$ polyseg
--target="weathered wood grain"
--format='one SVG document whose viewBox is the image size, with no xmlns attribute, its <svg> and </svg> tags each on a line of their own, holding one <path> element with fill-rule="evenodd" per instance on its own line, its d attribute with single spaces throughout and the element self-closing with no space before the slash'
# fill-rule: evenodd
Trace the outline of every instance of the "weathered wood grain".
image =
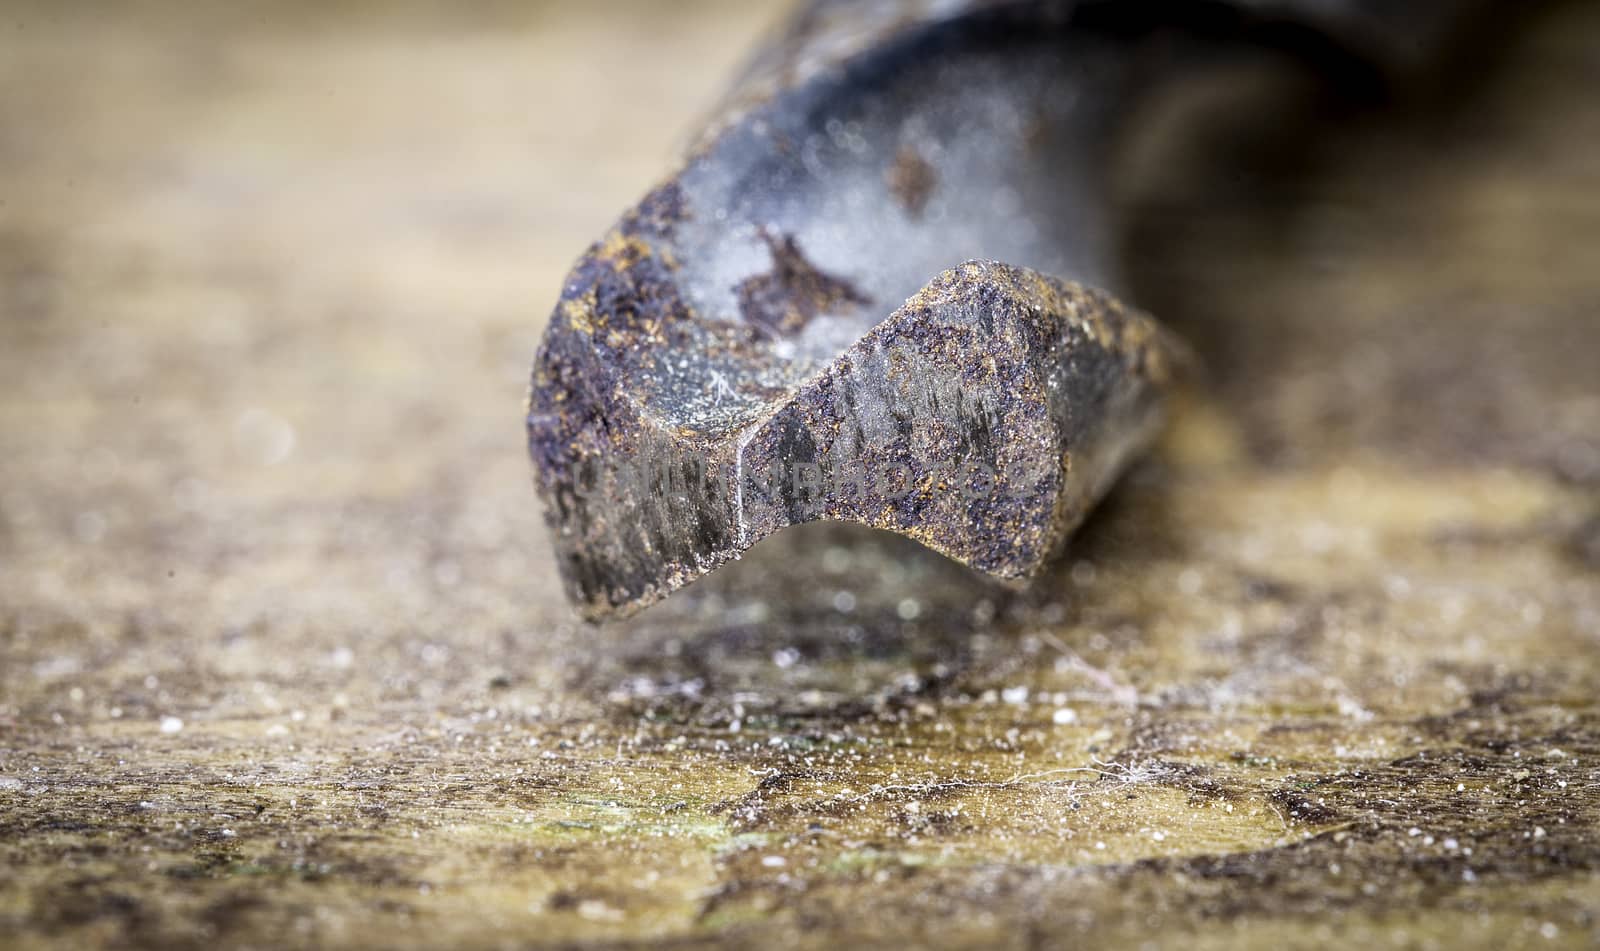
<svg viewBox="0 0 1600 951">
<path fill-rule="evenodd" d="M 1391 944 L 1421 947 L 1590 946 L 1600 935 L 1600 220 L 1600 15 L 1575 6 L 1533 20 L 1448 103 L 1307 120 L 1304 152 L 1266 151 L 1175 176 L 1148 142 L 1140 227 L 1128 239 L 1141 305 L 1183 331 L 1211 367 L 1209 385 L 1042 587 L 1022 597 L 985 590 L 947 564 L 882 538 L 786 532 L 736 566 L 621 626 L 588 629 L 566 615 L 530 485 L 519 422 L 524 372 L 570 254 L 648 186 L 771 13 L 739 4 L 503 7 L 271 4 L 236 12 L 159 4 L 76 9 L 10 3 L 0 18 L 0 939 L 7 946 L 374 946 L 697 943 L 731 946 L 1182 944 L 1194 948 Z M 1174 114 L 1203 117 L 1227 84 L 1175 98 Z"/>
</svg>

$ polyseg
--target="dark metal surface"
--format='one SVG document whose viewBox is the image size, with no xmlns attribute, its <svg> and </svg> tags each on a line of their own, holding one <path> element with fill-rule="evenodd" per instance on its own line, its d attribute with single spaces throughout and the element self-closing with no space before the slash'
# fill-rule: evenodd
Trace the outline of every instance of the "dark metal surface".
<svg viewBox="0 0 1600 951">
<path fill-rule="evenodd" d="M 1245 57 L 1284 47 L 1342 78 L 1413 68 L 1442 42 L 1464 5 L 1432 4 L 1397 10 L 1359 3 L 1130 4 L 1029 2 L 822 3 L 804 7 L 787 34 L 757 59 L 682 170 L 650 194 L 582 257 L 569 277 L 536 362 L 527 416 L 529 442 L 569 594 L 589 618 L 630 613 L 722 564 L 782 527 L 818 519 L 853 521 L 902 533 L 1005 582 L 1032 577 L 1157 428 L 1180 348 L 1147 318 L 1056 276 L 1117 290 L 1111 167 L 1117 137 L 1150 86 L 1218 55 Z"/>
</svg>

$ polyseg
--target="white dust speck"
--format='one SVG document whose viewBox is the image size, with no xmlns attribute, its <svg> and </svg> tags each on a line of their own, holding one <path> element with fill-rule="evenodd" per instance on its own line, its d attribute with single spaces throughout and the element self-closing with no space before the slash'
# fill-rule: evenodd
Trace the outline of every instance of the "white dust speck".
<svg viewBox="0 0 1600 951">
<path fill-rule="evenodd" d="M 1012 704 L 1022 704 L 1027 702 L 1029 695 L 1029 687 L 1022 685 L 1006 687 L 1001 692 L 1001 698 L 1005 703 Z"/>
<path fill-rule="evenodd" d="M 1397 575 L 1390 575 L 1385 577 L 1383 585 L 1387 594 L 1392 598 L 1399 600 L 1409 597 L 1412 589 L 1411 582 L 1403 576 Z"/>
<path fill-rule="evenodd" d="M 160 719 L 159 728 L 163 734 L 175 734 L 181 732 L 185 726 L 184 722 L 181 718 L 174 716 L 165 716 Z"/>
<path fill-rule="evenodd" d="M 592 921 L 620 921 L 623 917 L 621 911 L 608 905 L 604 901 L 597 899 L 587 899 L 580 902 L 577 907 L 577 912 L 580 917 Z"/>
<path fill-rule="evenodd" d="M 234 423 L 234 444 L 242 455 L 262 465 L 274 465 L 285 461 L 293 451 L 296 439 L 295 429 L 282 417 L 260 408 L 252 408 L 240 414 Z"/>
<path fill-rule="evenodd" d="M 762 858 L 761 863 L 764 867 L 771 868 L 780 868 L 786 866 L 787 862 L 786 858 L 780 855 L 769 855 Z"/>
<path fill-rule="evenodd" d="M 1057 725 L 1069 725 L 1077 722 L 1078 716 L 1074 709 L 1066 707 L 1062 707 L 1055 710 L 1052 715 L 1052 722 Z"/>
<path fill-rule="evenodd" d="M 898 603 L 897 608 L 897 614 L 903 620 L 908 621 L 915 620 L 922 612 L 922 605 L 917 599 L 911 598 L 905 598 Z"/>
</svg>

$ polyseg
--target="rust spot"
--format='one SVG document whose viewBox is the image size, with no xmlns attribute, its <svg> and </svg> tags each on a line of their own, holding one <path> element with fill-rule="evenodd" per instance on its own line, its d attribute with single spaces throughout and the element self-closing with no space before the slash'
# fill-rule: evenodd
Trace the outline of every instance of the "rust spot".
<svg viewBox="0 0 1600 951">
<path fill-rule="evenodd" d="M 734 289 L 743 319 L 760 333 L 770 338 L 798 333 L 813 319 L 824 313 L 837 312 L 872 303 L 849 281 L 820 271 L 804 256 L 793 235 L 775 235 L 764 229 L 759 233 L 771 252 L 773 266 L 770 272 L 750 277 L 736 285 Z"/>
<path fill-rule="evenodd" d="M 937 182 L 937 174 L 932 165 L 912 146 L 906 145 L 900 148 L 885 175 L 888 186 L 907 214 L 919 219 Z"/>
</svg>

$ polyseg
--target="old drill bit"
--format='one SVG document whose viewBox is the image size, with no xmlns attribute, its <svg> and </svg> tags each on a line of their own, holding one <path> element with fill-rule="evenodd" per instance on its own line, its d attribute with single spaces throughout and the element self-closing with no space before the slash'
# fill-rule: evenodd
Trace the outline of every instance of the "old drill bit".
<svg viewBox="0 0 1600 951">
<path fill-rule="evenodd" d="M 1151 47 L 1169 72 L 1221 45 L 1258 43 L 1298 15 L 1313 34 L 1386 66 L 1403 65 L 1448 18 L 1442 14 L 1318 0 L 1181 5 L 949 0 L 816 1 L 804 7 L 787 34 L 757 60 L 681 169 L 625 215 L 572 269 L 537 356 L 526 419 L 529 443 L 569 596 L 590 619 L 631 613 L 719 566 L 783 527 L 819 519 L 852 521 L 901 533 L 1006 583 L 1033 578 L 1157 428 L 1183 348 L 1150 318 L 1085 285 L 1116 286 L 1106 168 L 1115 131 L 1149 81 Z"/>
</svg>

